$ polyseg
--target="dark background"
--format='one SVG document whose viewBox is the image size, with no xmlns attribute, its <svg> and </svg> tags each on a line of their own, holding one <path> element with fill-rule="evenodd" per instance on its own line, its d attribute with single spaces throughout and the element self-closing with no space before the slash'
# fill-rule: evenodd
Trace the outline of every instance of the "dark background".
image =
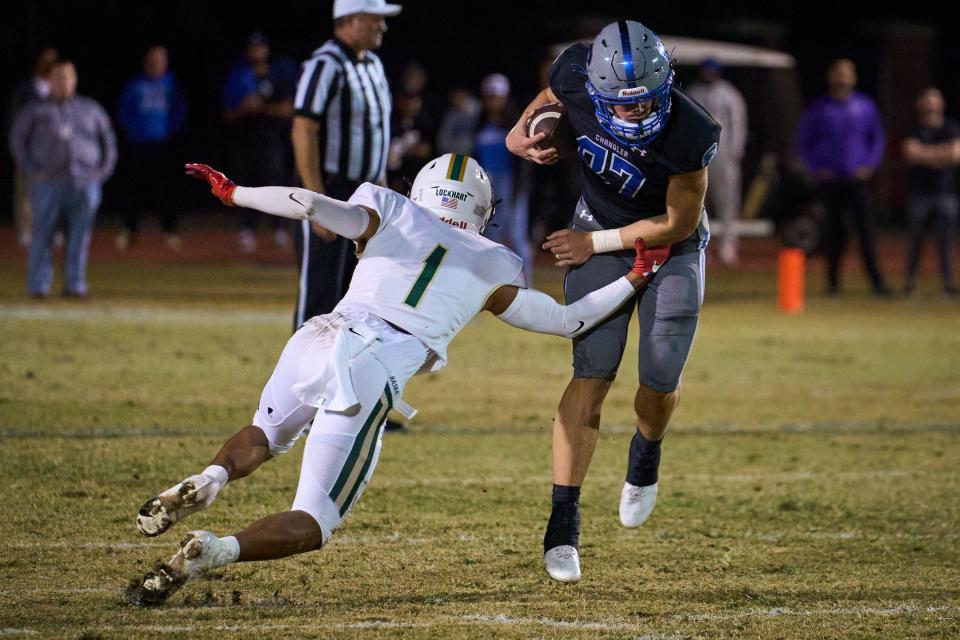
<svg viewBox="0 0 960 640">
<path fill-rule="evenodd" d="M 404 2 L 402 15 L 390 19 L 380 55 L 393 79 L 407 60 L 416 59 L 428 69 L 431 90 L 440 95 L 457 84 L 475 89 L 484 75 L 498 70 L 511 77 L 517 99 L 523 103 L 538 89 L 538 70 L 551 44 L 594 34 L 604 23 L 620 17 L 637 18 L 661 34 L 714 38 L 781 49 L 795 56 L 802 100 L 822 92 L 822 74 L 828 62 L 841 54 L 855 58 L 860 71 L 861 89 L 879 98 L 893 145 L 902 133 L 904 115 L 887 113 L 912 102 L 914 87 L 897 88 L 906 81 L 890 77 L 889 56 L 914 57 L 910 51 L 890 51 L 890 33 L 922 32 L 931 50 L 916 60 L 916 86 L 931 81 L 943 88 L 951 114 L 960 100 L 960 46 L 953 44 L 956 22 L 915 4 L 894 9 L 871 5 L 859 12 L 854 5 L 827 4 L 724 3 L 712 13 L 699 12 L 694 4 L 613 2 L 571 5 L 552 2 L 417 2 Z M 250 32 L 261 31 L 270 36 L 273 52 L 302 60 L 332 34 L 331 1 L 296 2 L 279 0 L 257 4 L 202 2 L 57 2 L 43 0 L 22 4 L 6 4 L 0 11 L 0 104 L 6 105 L 13 84 L 29 76 L 34 55 L 42 46 L 52 46 L 76 62 L 80 79 L 79 92 L 97 99 L 112 113 L 125 80 L 140 71 L 142 53 L 151 42 L 164 44 L 170 49 L 171 67 L 181 81 L 191 106 L 184 142 L 185 155 L 194 161 L 219 162 L 222 134 L 219 93 L 227 70 L 240 54 Z M 5 148 L 0 163 L 0 222 L 9 223 L 11 159 Z M 105 209 L 109 210 L 116 190 L 107 183 Z M 679 80 L 692 80 L 692 69 L 680 67 Z M 911 61 L 906 59 L 898 76 L 910 75 Z M 731 70 L 729 77 L 737 84 L 738 70 Z M 751 118 L 762 116 L 751 103 Z M 197 193 L 185 187 L 188 201 Z"/>
</svg>

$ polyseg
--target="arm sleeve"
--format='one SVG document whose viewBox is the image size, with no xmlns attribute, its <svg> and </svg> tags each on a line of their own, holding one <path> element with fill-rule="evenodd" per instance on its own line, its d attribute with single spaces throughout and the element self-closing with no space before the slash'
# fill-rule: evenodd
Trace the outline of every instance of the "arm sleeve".
<svg viewBox="0 0 960 640">
<path fill-rule="evenodd" d="M 543 292 L 529 289 L 520 289 L 511 305 L 498 317 L 508 324 L 525 330 L 571 338 L 575 337 L 589 330 L 612 313 L 636 293 L 633 285 L 623 277 L 607 285 L 590 293 L 571 305 L 561 305 Z"/>
<path fill-rule="evenodd" d="M 344 202 L 304 189 L 288 187 L 261 187 L 255 188 L 237 187 L 232 198 L 236 205 L 253 209 L 281 217 L 301 220 L 309 219 L 346 238 L 353 239 L 360 237 L 369 225 L 369 215 L 366 209 L 358 205 Z"/>
</svg>

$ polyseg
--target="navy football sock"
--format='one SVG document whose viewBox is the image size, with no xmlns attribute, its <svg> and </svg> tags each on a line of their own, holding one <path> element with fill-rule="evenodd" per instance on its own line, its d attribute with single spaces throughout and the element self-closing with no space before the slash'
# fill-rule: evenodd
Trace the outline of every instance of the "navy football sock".
<svg viewBox="0 0 960 640">
<path fill-rule="evenodd" d="M 636 486 L 648 486 L 658 482 L 658 472 L 660 460 L 660 449 L 662 440 L 658 441 L 647 440 L 638 429 L 633 436 L 629 450 L 627 475 L 625 481 Z"/>
<path fill-rule="evenodd" d="M 578 548 L 580 523 L 579 504 L 580 487 L 557 485 L 553 485 L 552 511 L 544 538 L 544 552 L 561 545 L 569 545 Z"/>
</svg>

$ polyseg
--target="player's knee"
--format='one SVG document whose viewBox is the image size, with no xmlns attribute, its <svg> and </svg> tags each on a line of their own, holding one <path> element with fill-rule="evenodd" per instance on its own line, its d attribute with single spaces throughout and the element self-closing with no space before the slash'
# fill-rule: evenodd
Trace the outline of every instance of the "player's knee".
<svg viewBox="0 0 960 640">
<path fill-rule="evenodd" d="M 668 401 L 675 401 L 679 398 L 681 387 L 679 380 L 674 384 L 669 386 L 659 387 L 654 387 L 641 382 L 638 386 L 635 402 L 635 409 L 639 412 L 645 406 L 651 403 L 664 403 Z"/>
<path fill-rule="evenodd" d="M 613 377 L 607 378 L 594 377 L 586 378 L 580 378 L 574 377 L 567 386 L 561 401 L 558 417 L 563 423 L 578 424 L 590 424 L 598 427 L 599 418 L 604 400 L 613 382 Z"/>
<path fill-rule="evenodd" d="M 680 376 L 678 372 L 676 376 L 669 374 L 665 375 L 655 372 L 641 372 L 638 390 L 638 397 L 641 393 L 645 396 L 662 398 L 672 393 L 678 392 L 680 385 Z"/>
<path fill-rule="evenodd" d="M 653 388 L 642 383 L 638 386 L 634 407 L 639 427 L 646 438 L 657 440 L 661 439 L 666 432 L 670 417 L 679 402 L 680 394 L 680 385 L 679 380 L 672 389 Z"/>
<path fill-rule="evenodd" d="M 261 406 L 257 411 L 251 424 L 262 431 L 267 441 L 270 454 L 276 456 L 286 454 L 304 432 L 313 416 L 309 413 L 315 413 L 315 409 L 306 413 L 295 412 L 290 415 L 283 414 L 278 410 L 268 406 Z"/>
<path fill-rule="evenodd" d="M 321 543 L 325 544 L 342 521 L 342 517 L 334 502 L 329 495 L 319 493 L 311 496 L 304 496 L 298 495 L 291 508 L 292 511 L 301 511 L 311 516 L 320 529 L 322 537 Z"/>
</svg>

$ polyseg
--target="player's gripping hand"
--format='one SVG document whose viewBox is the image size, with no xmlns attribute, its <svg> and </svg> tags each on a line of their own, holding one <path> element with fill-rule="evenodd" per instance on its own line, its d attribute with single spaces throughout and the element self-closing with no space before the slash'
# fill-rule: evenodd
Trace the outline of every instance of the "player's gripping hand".
<svg viewBox="0 0 960 640">
<path fill-rule="evenodd" d="M 187 175 L 201 180 L 205 180 L 211 185 L 211 193 L 221 200 L 225 205 L 234 206 L 233 197 L 237 185 L 230 180 L 222 173 L 205 164 L 189 163 L 185 165 Z"/>
<path fill-rule="evenodd" d="M 634 265 L 631 272 L 641 276 L 648 282 L 663 265 L 669 258 L 670 252 L 670 246 L 669 244 L 652 248 L 648 248 L 642 238 L 637 238 L 635 244 L 636 256 Z"/>
<path fill-rule="evenodd" d="M 513 154 L 541 165 L 553 165 L 559 160 L 559 153 L 555 147 L 541 150 L 536 145 L 547 135 L 544 131 L 532 137 L 527 137 L 520 126 L 515 126 L 508 134 L 505 141 L 508 149 Z M 520 121 L 526 122 L 527 113 Z"/>
<path fill-rule="evenodd" d="M 570 229 L 561 229 L 550 234 L 542 245 L 543 249 L 551 252 L 555 260 L 555 266 L 561 267 L 566 266 L 576 266 L 584 263 L 595 253 L 590 232 L 575 231 Z"/>
</svg>

